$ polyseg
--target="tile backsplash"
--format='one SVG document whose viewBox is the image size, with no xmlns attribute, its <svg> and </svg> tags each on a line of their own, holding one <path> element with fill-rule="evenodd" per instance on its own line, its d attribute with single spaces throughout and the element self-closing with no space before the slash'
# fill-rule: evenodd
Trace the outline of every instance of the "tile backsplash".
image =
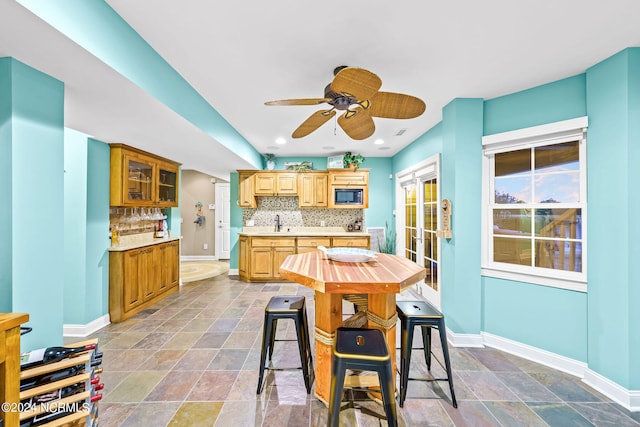
<svg viewBox="0 0 640 427">
<path fill-rule="evenodd" d="M 324 226 L 331 227 L 345 227 L 359 219 L 363 219 L 363 226 L 365 221 L 364 214 L 364 209 L 310 208 L 302 208 L 298 207 L 298 197 L 257 197 L 258 208 L 243 208 L 243 225 L 246 226 L 248 221 L 253 221 L 255 226 L 270 226 L 274 225 L 275 216 L 279 215 L 283 227 L 320 227 L 324 221 Z"/>
</svg>

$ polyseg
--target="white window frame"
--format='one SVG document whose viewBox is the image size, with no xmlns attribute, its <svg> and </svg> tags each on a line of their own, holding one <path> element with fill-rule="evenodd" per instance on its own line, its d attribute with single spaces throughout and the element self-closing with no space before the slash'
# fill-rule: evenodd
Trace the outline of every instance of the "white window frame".
<svg viewBox="0 0 640 427">
<path fill-rule="evenodd" d="M 498 134 L 489 135 L 482 138 L 483 151 L 482 238 L 482 275 L 486 276 L 584 292 L 587 290 L 587 224 L 586 131 L 588 124 L 587 116 Z M 494 154 L 560 143 L 579 140 L 580 202 L 571 206 L 580 206 L 582 218 L 582 272 L 576 272 L 559 270 L 497 262 L 493 261 L 493 211 L 494 179 L 493 162 Z"/>
</svg>

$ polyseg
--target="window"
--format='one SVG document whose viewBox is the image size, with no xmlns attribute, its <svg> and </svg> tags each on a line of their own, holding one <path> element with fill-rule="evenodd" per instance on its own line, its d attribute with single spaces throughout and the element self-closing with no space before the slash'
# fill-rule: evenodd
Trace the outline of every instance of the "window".
<svg viewBox="0 0 640 427">
<path fill-rule="evenodd" d="M 586 117 L 557 123 L 484 137 L 483 202 L 485 207 L 483 249 L 483 274 L 493 276 L 577 290 L 586 290 L 586 275 L 584 259 L 586 252 Z"/>
</svg>

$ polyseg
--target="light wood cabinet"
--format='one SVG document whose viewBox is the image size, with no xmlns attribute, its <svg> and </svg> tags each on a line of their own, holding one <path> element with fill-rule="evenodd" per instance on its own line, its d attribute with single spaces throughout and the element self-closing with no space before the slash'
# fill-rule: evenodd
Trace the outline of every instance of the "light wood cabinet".
<svg viewBox="0 0 640 427">
<path fill-rule="evenodd" d="M 254 175 L 254 195 L 259 196 L 272 196 L 276 195 L 283 196 L 295 196 L 298 194 L 297 185 L 297 173 L 289 173 L 259 172 Z"/>
<path fill-rule="evenodd" d="M 124 251 L 111 251 L 109 258 L 109 310 L 111 322 L 119 322 L 129 318 L 170 294 L 178 290 L 179 280 L 179 244 L 177 240 Z"/>
<path fill-rule="evenodd" d="M 11 408 L 18 408 L 20 401 L 20 325 L 29 321 L 29 315 L 25 313 L 0 313 L 0 403 L 5 404 L 9 404 Z M 20 413 L 17 410 L 11 411 L 0 410 L 0 420 L 3 420 L 5 426 L 19 426 Z"/>
<path fill-rule="evenodd" d="M 249 237 L 246 242 L 247 247 L 245 251 L 240 250 L 239 258 L 239 265 L 242 264 L 247 268 L 244 274 L 239 267 L 239 274 L 241 279 L 247 281 L 275 281 L 280 280 L 279 267 L 287 256 L 292 255 L 296 253 L 296 242 L 295 238 L 287 237 Z"/>
<path fill-rule="evenodd" d="M 353 237 L 332 237 L 331 247 L 348 247 L 364 249 L 370 249 L 370 236 L 355 236 Z"/>
<path fill-rule="evenodd" d="M 328 207 L 328 176 L 326 172 L 316 173 L 310 173 L 306 172 L 299 174 L 298 180 L 298 203 L 299 207 Z"/>
<path fill-rule="evenodd" d="M 240 277 L 248 277 L 249 248 L 248 240 L 248 236 L 239 236 L 239 256 L 238 269 Z"/>
<path fill-rule="evenodd" d="M 359 169 L 355 171 L 339 169 L 331 169 L 328 174 L 329 176 L 330 186 L 339 187 L 360 187 L 368 185 L 369 171 L 367 170 Z"/>
<path fill-rule="evenodd" d="M 317 246 L 331 247 L 331 237 L 317 237 L 297 237 L 297 254 L 309 252 L 317 250 Z"/>
<path fill-rule="evenodd" d="M 253 188 L 254 186 L 254 178 L 255 172 L 247 171 L 239 171 L 239 181 L 238 204 L 239 207 L 248 208 L 254 208 L 257 206 Z"/>
<path fill-rule="evenodd" d="M 238 268 L 240 279 L 247 282 L 264 281 L 282 281 L 279 271 L 279 267 L 288 255 L 298 254 L 317 250 L 317 246 L 334 247 L 349 247 L 369 249 L 370 236 L 346 236 L 342 237 L 320 236 L 251 236 L 241 235 L 239 239 L 239 253 Z"/>
<path fill-rule="evenodd" d="M 110 182 L 110 206 L 130 206 L 143 207 L 147 206 L 160 207 L 178 207 L 179 164 L 170 160 L 121 144 L 110 144 L 111 165 Z"/>
</svg>

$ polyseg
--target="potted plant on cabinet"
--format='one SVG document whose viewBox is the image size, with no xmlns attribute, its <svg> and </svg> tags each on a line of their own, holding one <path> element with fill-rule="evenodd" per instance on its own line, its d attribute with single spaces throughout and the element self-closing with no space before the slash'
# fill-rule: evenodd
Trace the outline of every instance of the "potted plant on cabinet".
<svg viewBox="0 0 640 427">
<path fill-rule="evenodd" d="M 353 154 L 350 152 L 345 152 L 343 158 L 344 163 L 344 167 L 356 170 L 360 167 L 360 164 L 364 162 L 365 158 L 360 154 Z"/>
<path fill-rule="evenodd" d="M 264 156 L 266 163 L 267 170 L 273 170 L 275 167 L 275 158 L 276 158 L 275 154 L 269 153 L 265 153 Z"/>
</svg>

